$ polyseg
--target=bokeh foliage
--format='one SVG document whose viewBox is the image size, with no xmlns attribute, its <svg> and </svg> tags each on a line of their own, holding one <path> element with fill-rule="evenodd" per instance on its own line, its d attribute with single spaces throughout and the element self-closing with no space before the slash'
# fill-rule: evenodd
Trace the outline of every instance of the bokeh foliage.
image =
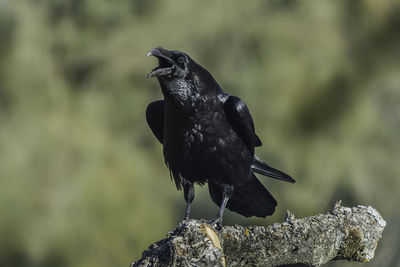
<svg viewBox="0 0 400 267">
<path fill-rule="evenodd" d="M 245 219 L 231 212 L 226 212 L 225 223 L 266 224 L 281 220 L 286 209 L 294 211 L 297 216 L 306 216 L 325 211 L 335 200 L 342 199 L 345 205 L 374 205 L 389 223 L 372 266 L 399 266 L 400 240 L 399 222 L 400 128 L 400 5 L 395 0 L 335 1 L 249 1 L 119 0 L 32 0 L 28 1 L 0 0 L 0 266 L 125 266 L 138 257 L 145 248 L 176 226 L 183 214 L 184 202 L 182 192 L 177 192 L 163 163 L 161 147 L 149 131 L 144 119 L 146 104 L 162 97 L 156 80 L 145 80 L 145 75 L 157 62 L 144 56 L 150 49 L 157 46 L 185 51 L 212 73 L 225 91 L 238 95 L 247 102 L 254 117 L 257 132 L 264 144 L 256 152 L 272 165 L 290 173 L 298 182 L 293 185 L 261 178 L 279 202 L 276 214 L 268 219 Z M 210 201 L 206 190 L 198 188 L 192 216 L 211 218 L 218 208 Z"/>
</svg>

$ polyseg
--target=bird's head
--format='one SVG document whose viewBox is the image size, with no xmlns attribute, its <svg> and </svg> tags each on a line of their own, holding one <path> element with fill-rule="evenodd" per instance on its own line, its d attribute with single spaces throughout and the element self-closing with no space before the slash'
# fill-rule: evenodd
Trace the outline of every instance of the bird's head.
<svg viewBox="0 0 400 267">
<path fill-rule="evenodd" d="M 189 73 L 190 66 L 193 64 L 193 60 L 186 54 L 182 52 L 178 51 L 168 50 L 161 47 L 158 47 L 151 50 L 146 56 L 156 56 L 159 62 L 159 66 L 155 68 L 149 73 L 147 74 L 147 78 L 156 77 L 160 79 L 173 79 L 186 78 Z"/>
<path fill-rule="evenodd" d="M 155 56 L 158 60 L 160 64 L 147 75 L 148 78 L 157 77 L 159 81 L 164 96 L 172 100 L 180 106 L 184 107 L 188 110 L 196 106 L 195 102 L 201 102 L 207 97 L 215 97 L 221 90 L 218 84 L 207 70 L 202 67 L 193 60 L 185 53 L 178 51 L 169 50 L 159 47 L 151 50 L 147 55 L 150 56 Z"/>
</svg>

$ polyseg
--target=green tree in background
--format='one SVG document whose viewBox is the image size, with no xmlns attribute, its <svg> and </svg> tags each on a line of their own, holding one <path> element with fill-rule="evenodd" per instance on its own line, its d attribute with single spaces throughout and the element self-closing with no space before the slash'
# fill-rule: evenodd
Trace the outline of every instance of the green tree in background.
<svg viewBox="0 0 400 267">
<path fill-rule="evenodd" d="M 371 266 L 399 266 L 400 241 L 399 234 L 400 213 L 398 209 L 400 181 L 400 135 L 400 4 L 393 0 L 337 1 L 246 1 L 122 0 L 118 1 L 94 0 L 30 0 L 22 1 L 0 0 L 0 266 L 125 266 L 138 257 L 148 245 L 161 238 L 180 221 L 185 203 L 182 192 L 177 192 L 163 163 L 162 150 L 145 123 L 144 114 L 147 103 L 162 97 L 156 80 L 145 80 L 145 74 L 156 65 L 156 60 L 144 56 L 150 49 L 157 46 L 185 51 L 212 73 L 224 90 L 239 96 L 248 104 L 256 123 L 256 130 L 264 145 L 256 151 L 272 165 L 287 171 L 298 181 L 293 185 L 262 179 L 279 202 L 275 215 L 265 219 L 246 219 L 227 211 L 225 224 L 268 224 L 281 220 L 286 209 L 294 211 L 297 216 L 306 216 L 325 211 L 335 200 L 342 199 L 345 205 L 373 205 L 389 223 Z M 192 213 L 195 218 L 211 218 L 218 208 L 211 203 L 206 190 L 198 190 Z"/>
</svg>

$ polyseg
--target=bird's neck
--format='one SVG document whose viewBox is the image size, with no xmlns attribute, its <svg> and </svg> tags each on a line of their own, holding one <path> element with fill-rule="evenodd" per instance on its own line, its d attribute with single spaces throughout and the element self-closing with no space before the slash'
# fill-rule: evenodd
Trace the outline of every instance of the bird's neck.
<svg viewBox="0 0 400 267">
<path fill-rule="evenodd" d="M 161 89 L 165 100 L 169 106 L 173 106 L 183 112 L 190 114 L 196 113 L 204 111 L 209 111 L 213 109 L 216 104 L 218 99 L 216 91 L 211 91 L 199 90 L 202 88 L 192 81 L 182 79 L 178 79 L 167 82 L 160 80 Z"/>
</svg>

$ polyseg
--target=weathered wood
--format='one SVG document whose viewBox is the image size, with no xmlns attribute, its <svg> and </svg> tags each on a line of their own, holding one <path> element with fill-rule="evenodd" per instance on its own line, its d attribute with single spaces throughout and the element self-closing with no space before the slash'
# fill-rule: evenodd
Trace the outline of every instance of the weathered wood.
<svg viewBox="0 0 400 267">
<path fill-rule="evenodd" d="M 293 214 L 288 212 L 285 222 L 266 226 L 259 226 L 245 227 L 236 225 L 223 227 L 220 231 L 216 231 L 203 221 L 189 220 L 183 222 L 166 238 L 150 246 L 148 250 L 144 251 L 141 259 L 131 264 L 132 267 L 153 266 L 278 266 L 292 264 L 304 264 L 312 266 L 319 266 L 329 261 L 346 259 L 351 261 L 368 262 L 373 259 L 376 247 L 386 223 L 377 211 L 371 207 L 359 206 L 351 208 L 342 207 L 339 201 L 328 213 L 300 219 L 295 219 Z"/>
</svg>

